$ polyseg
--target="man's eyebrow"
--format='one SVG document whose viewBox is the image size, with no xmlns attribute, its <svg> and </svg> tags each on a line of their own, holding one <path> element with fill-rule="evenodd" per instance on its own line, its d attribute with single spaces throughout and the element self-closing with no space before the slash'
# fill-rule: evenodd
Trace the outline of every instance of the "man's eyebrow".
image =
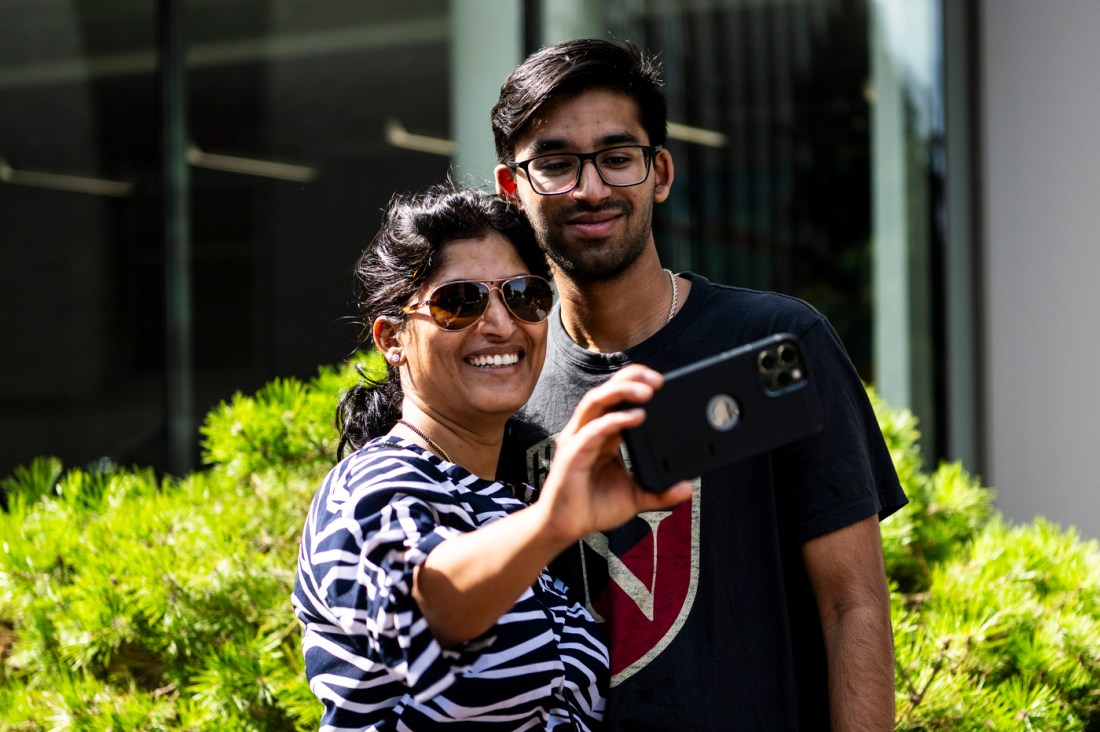
<svg viewBox="0 0 1100 732">
<path fill-rule="evenodd" d="M 542 138 L 534 141 L 531 146 L 531 155 L 535 156 L 548 153 L 564 151 L 572 147 L 569 141 L 563 138 Z M 597 150 L 618 145 L 641 144 L 638 136 L 630 132 L 620 132 L 606 135 L 598 140 Z"/>
</svg>

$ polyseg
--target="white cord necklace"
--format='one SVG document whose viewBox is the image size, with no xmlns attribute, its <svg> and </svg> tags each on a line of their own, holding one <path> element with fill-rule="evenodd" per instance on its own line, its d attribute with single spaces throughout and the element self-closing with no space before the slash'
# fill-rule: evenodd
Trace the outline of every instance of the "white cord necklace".
<svg viewBox="0 0 1100 732">
<path fill-rule="evenodd" d="M 667 268 L 663 270 L 669 275 L 672 288 L 672 299 L 668 317 L 666 324 L 671 321 L 675 314 L 678 302 L 678 287 L 675 276 L 672 271 Z"/>
</svg>

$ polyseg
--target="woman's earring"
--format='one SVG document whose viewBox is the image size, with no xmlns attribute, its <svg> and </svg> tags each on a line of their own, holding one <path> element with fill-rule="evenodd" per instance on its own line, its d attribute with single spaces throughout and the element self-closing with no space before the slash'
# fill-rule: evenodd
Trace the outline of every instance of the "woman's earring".
<svg viewBox="0 0 1100 732">
<path fill-rule="evenodd" d="M 392 363 L 396 364 L 400 362 L 401 358 L 400 354 L 396 352 L 392 354 L 391 353 L 390 359 Z"/>
</svg>

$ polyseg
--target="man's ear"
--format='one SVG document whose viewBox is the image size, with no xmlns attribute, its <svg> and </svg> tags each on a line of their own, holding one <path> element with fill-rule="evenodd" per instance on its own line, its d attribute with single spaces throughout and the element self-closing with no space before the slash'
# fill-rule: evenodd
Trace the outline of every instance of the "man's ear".
<svg viewBox="0 0 1100 732">
<path fill-rule="evenodd" d="M 517 198 L 517 185 L 511 168 L 503 164 L 498 164 L 494 170 L 497 193 L 504 197 L 508 197 Z"/>
<path fill-rule="evenodd" d="M 655 177 L 655 203 L 661 203 L 668 198 L 674 177 L 674 169 L 673 160 L 671 154 L 667 148 L 663 148 L 654 158 L 653 165 L 654 168 L 653 173 Z"/>
<path fill-rule="evenodd" d="M 402 358 L 398 326 L 392 318 L 382 316 L 375 319 L 372 325 L 372 337 L 376 348 L 381 353 L 388 363 L 399 364 Z"/>
</svg>

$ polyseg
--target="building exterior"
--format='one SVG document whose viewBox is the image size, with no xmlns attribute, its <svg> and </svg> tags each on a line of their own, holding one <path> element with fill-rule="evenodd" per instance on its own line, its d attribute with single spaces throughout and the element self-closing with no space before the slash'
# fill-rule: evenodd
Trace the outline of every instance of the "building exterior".
<svg viewBox="0 0 1100 732">
<path fill-rule="evenodd" d="M 199 465 L 196 427 L 209 407 L 278 376 L 310 377 L 320 364 L 339 362 L 355 348 L 350 269 L 393 191 L 423 188 L 449 174 L 470 183 L 488 182 L 494 160 L 488 113 L 504 75 L 531 50 L 566 37 L 595 36 L 629 40 L 661 58 L 668 86 L 676 176 L 672 199 L 658 209 L 657 240 L 665 263 L 726 282 L 787 292 L 810 301 L 834 321 L 861 373 L 891 402 L 919 415 L 927 460 L 960 460 L 998 490 L 998 507 L 1016 521 L 1042 515 L 1100 538 L 1100 480 L 1089 450 L 1099 439 L 1100 387 L 1090 375 L 1100 356 L 1100 290 L 1089 281 L 1100 268 L 1100 87 L 1091 77 L 1100 63 L 1100 5 L 1092 0 L 481 0 L 253 0 L 225 3 L 202 0 L 14 0 L 0 5 L 0 361 L 0 475 L 45 453 L 77 466 L 103 458 L 179 473 Z"/>
</svg>

